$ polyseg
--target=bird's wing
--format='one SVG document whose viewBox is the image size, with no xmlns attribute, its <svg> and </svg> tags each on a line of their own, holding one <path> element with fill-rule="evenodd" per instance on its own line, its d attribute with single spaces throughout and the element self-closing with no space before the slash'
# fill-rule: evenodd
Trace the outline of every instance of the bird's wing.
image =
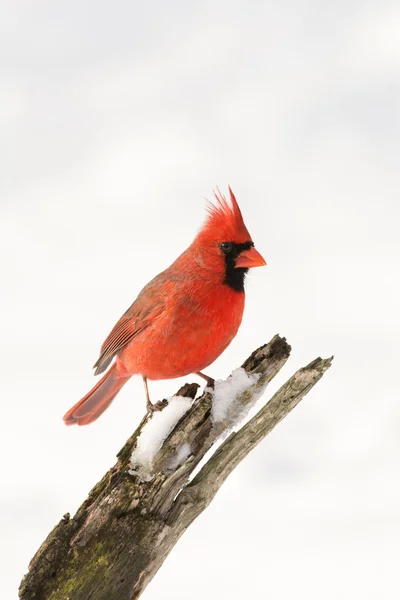
<svg viewBox="0 0 400 600">
<path fill-rule="evenodd" d="M 96 370 L 94 374 L 97 375 L 101 373 L 108 367 L 114 356 L 134 338 L 138 334 L 146 328 L 165 310 L 166 302 L 168 295 L 171 290 L 169 284 L 153 281 L 145 287 L 131 306 L 118 321 L 102 345 L 100 355 L 94 366 Z"/>
</svg>

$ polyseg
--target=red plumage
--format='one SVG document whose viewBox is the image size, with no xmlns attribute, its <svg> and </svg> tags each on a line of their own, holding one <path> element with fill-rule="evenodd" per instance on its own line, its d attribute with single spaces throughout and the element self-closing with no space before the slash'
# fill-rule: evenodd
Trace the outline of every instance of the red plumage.
<svg viewBox="0 0 400 600">
<path fill-rule="evenodd" d="M 94 421 L 109 405 L 124 383 L 134 374 L 141 374 L 147 387 L 146 379 L 154 380 L 174 378 L 202 371 L 222 353 L 236 335 L 242 319 L 245 299 L 243 285 L 245 272 L 249 267 L 262 265 L 266 262 L 256 250 L 243 220 L 237 201 L 229 187 L 230 203 L 218 191 L 215 195 L 215 204 L 209 204 L 207 208 L 208 215 L 206 221 L 193 242 L 170 267 L 158 275 L 145 286 L 131 306 L 117 323 L 103 344 L 99 358 L 95 365 L 95 374 L 103 372 L 115 357 L 115 362 L 105 375 L 88 394 L 65 414 L 64 423 L 83 425 Z M 150 403 L 148 397 L 148 408 L 155 408 Z"/>
</svg>

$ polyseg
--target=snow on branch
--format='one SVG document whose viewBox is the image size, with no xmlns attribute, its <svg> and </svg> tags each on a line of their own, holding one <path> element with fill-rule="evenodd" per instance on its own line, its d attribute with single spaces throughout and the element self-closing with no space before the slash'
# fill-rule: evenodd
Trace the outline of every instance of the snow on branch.
<svg viewBox="0 0 400 600">
<path fill-rule="evenodd" d="M 243 368 L 239 368 L 234 370 L 229 378 L 225 381 L 221 380 L 216 380 L 214 390 L 211 392 L 213 396 L 211 417 L 212 416 L 213 423 L 225 422 L 228 426 L 229 421 L 232 426 L 242 419 L 248 411 L 251 406 L 249 404 L 244 411 L 242 404 L 237 401 L 246 390 L 252 400 L 251 405 L 253 405 L 257 398 L 252 392 L 260 375 L 256 373 L 250 374 Z"/>
<path fill-rule="evenodd" d="M 197 398 L 198 384 L 185 384 L 162 411 L 147 415 L 119 453 L 117 462 L 92 490 L 73 518 L 67 513 L 49 535 L 32 560 L 29 569 L 20 586 L 20 598 L 24 600 L 88 600 L 130 600 L 138 598 L 188 526 L 209 504 L 224 481 L 239 463 L 302 399 L 330 366 L 332 359 L 317 359 L 295 373 L 252 418 L 239 429 L 238 425 L 288 359 L 291 349 L 283 337 L 275 336 L 269 343 L 259 348 L 225 381 L 217 381 L 214 391 L 208 388 Z M 208 460 L 204 456 L 212 447 L 217 448 Z"/>
<path fill-rule="evenodd" d="M 182 396 L 174 396 L 169 399 L 166 407 L 161 411 L 156 411 L 152 413 L 151 417 L 142 428 L 137 440 L 137 444 L 131 456 L 131 474 L 138 474 L 142 481 L 150 481 L 152 476 L 151 472 L 153 465 L 153 460 L 158 451 L 167 437 L 175 427 L 184 414 L 189 410 L 193 402 L 193 399 Z M 171 463 L 176 469 L 180 463 L 177 457 Z M 187 457 L 188 452 L 186 456 L 181 458 L 182 463 Z M 178 455 L 181 455 L 178 449 Z"/>
</svg>

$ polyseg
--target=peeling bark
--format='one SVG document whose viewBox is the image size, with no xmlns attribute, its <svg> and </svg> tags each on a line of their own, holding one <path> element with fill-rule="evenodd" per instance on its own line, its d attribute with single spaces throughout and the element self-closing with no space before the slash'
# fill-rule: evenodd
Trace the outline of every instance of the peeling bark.
<svg viewBox="0 0 400 600">
<path fill-rule="evenodd" d="M 248 374 L 257 373 L 259 377 L 250 388 L 236 398 L 225 421 L 213 423 L 211 412 L 213 399 L 212 394 L 207 391 L 194 400 L 193 405 L 177 424 L 154 457 L 150 481 L 141 481 L 138 475 L 132 474 L 130 460 L 140 434 L 151 416 L 146 416 L 118 454 L 118 461 L 92 490 L 72 519 L 67 513 L 49 535 L 35 555 L 20 586 L 19 597 L 23 600 L 133 600 L 139 597 L 180 537 L 197 516 L 206 508 L 230 473 L 241 461 L 300 401 L 330 367 L 332 359 L 317 359 L 299 371 L 275 393 L 269 402 L 238 431 L 230 434 L 195 476 L 191 475 L 208 450 L 231 431 L 239 415 L 243 416 L 288 359 L 291 349 L 283 337 L 275 336 L 269 343 L 256 350 L 242 366 Z M 190 445 L 190 453 L 179 467 L 171 468 L 178 451 L 184 442 Z M 177 395 L 195 398 L 199 385 L 186 383 Z"/>
</svg>

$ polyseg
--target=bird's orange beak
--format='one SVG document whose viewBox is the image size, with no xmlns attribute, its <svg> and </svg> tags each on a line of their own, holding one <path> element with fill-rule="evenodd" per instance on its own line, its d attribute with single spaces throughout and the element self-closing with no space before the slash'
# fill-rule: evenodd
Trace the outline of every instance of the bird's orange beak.
<svg viewBox="0 0 400 600">
<path fill-rule="evenodd" d="M 250 268 L 261 266 L 265 266 L 266 262 L 260 253 L 253 247 L 248 250 L 242 251 L 239 256 L 236 260 L 235 268 L 241 267 Z"/>
</svg>

